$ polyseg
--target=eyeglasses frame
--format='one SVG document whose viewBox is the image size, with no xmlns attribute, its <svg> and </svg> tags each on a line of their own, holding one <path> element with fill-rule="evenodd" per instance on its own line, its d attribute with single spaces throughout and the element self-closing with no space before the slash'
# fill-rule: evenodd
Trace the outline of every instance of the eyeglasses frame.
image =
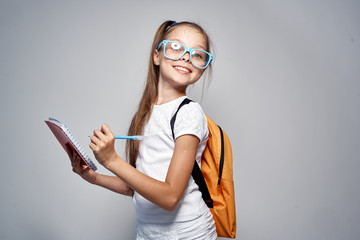
<svg viewBox="0 0 360 240">
<path fill-rule="evenodd" d="M 174 60 L 178 60 L 182 58 L 187 52 L 189 52 L 190 58 L 190 60 L 193 66 L 200 69 L 206 69 L 211 62 L 214 58 L 214 56 L 208 52 L 204 50 L 200 49 L 198 49 L 190 48 L 178 42 L 169 40 L 163 40 L 159 45 L 157 49 L 158 50 L 160 50 L 161 46 L 164 45 L 164 56 L 169 59 Z M 179 44 L 184 47 L 184 51 L 182 55 L 178 58 L 171 58 L 167 56 L 166 57 L 165 51 L 165 47 L 167 43 L 171 42 L 169 43 L 173 43 L 172 42 Z M 195 51 L 199 51 L 207 53 L 209 56 L 210 57 L 207 63 L 204 67 L 200 67 L 195 65 L 192 60 L 192 52 Z"/>
</svg>

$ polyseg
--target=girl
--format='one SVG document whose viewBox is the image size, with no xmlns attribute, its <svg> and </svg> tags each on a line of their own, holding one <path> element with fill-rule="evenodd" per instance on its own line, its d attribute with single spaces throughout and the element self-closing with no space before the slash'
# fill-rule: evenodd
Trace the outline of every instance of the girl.
<svg viewBox="0 0 360 240">
<path fill-rule="evenodd" d="M 96 173 L 80 162 L 80 157 L 73 153 L 72 161 L 73 171 L 87 181 L 124 195 L 133 196 L 137 214 L 136 239 L 216 239 L 216 233 L 215 224 L 210 211 L 204 202 L 201 194 L 191 175 L 194 164 L 194 158 L 200 164 L 201 156 L 208 138 L 207 120 L 199 104 L 194 102 L 186 105 L 179 111 L 174 127 L 175 141 L 172 136 L 170 125 L 170 120 L 180 104 L 186 97 L 186 90 L 188 86 L 198 81 L 211 62 L 213 57 L 209 52 L 209 38 L 203 29 L 195 23 L 166 21 L 159 27 L 153 42 L 146 85 L 139 107 L 132 120 L 128 133 L 130 135 L 142 135 L 147 136 L 141 141 L 127 140 L 126 150 L 129 164 L 117 155 L 114 148 L 114 136 L 109 127 L 105 123 L 100 130 L 95 130 L 91 140 L 90 147 L 99 163 L 116 175 L 108 176 Z"/>
</svg>

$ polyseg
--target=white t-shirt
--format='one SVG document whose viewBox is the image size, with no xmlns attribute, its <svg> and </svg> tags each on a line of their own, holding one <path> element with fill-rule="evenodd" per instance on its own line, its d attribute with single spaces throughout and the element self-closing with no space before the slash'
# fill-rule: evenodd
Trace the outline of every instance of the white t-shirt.
<svg viewBox="0 0 360 240">
<path fill-rule="evenodd" d="M 165 181 L 167 173 L 173 153 L 175 145 L 172 135 L 170 124 L 170 120 L 185 97 L 185 96 L 161 105 L 154 105 L 152 113 L 150 118 L 144 129 L 144 136 L 146 136 L 140 145 L 138 157 L 136 163 L 136 168 L 145 174 L 160 181 Z M 134 201 L 138 220 L 144 222 L 153 223 L 176 222 L 186 221 L 194 219 L 202 215 L 208 208 L 203 200 L 197 185 L 191 175 L 186 189 L 175 211 L 169 212 L 163 209 L 144 198 L 136 192 L 134 194 Z M 207 120 L 200 105 L 194 101 L 184 105 L 178 113 L 176 119 L 174 129 L 175 138 L 187 134 L 195 135 L 200 141 L 196 156 L 196 160 L 200 166 L 202 153 L 206 145 L 208 134 Z"/>
</svg>

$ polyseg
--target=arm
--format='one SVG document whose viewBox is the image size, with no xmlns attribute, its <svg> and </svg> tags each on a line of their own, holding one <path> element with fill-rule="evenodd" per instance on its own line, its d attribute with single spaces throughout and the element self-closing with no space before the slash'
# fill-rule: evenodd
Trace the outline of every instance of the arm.
<svg viewBox="0 0 360 240">
<path fill-rule="evenodd" d="M 116 176 L 110 176 L 99 174 L 97 174 L 95 185 L 97 185 L 105 188 L 120 194 L 128 196 L 133 196 L 133 190 L 123 181 L 118 177 Z"/>
<path fill-rule="evenodd" d="M 86 164 L 82 163 L 81 158 L 77 153 L 70 150 L 70 154 L 69 154 L 73 169 L 73 171 L 83 178 L 83 179 L 92 184 L 100 186 L 110 190 L 124 195 L 131 196 L 133 195 L 133 190 L 125 183 L 119 178 L 115 176 L 109 176 L 97 173 L 88 167 Z"/>
<path fill-rule="evenodd" d="M 192 135 L 184 135 L 176 139 L 174 152 L 168 171 L 165 182 L 159 181 L 144 174 L 134 168 L 118 156 L 114 149 L 114 137 L 110 129 L 107 125 L 103 125 L 101 129 L 94 131 L 94 136 L 92 136 L 90 146 L 94 153 L 97 160 L 106 168 L 112 172 L 122 180 L 130 187 L 147 199 L 162 208 L 168 211 L 174 211 L 185 190 L 192 171 L 199 143 L 199 139 Z"/>
</svg>

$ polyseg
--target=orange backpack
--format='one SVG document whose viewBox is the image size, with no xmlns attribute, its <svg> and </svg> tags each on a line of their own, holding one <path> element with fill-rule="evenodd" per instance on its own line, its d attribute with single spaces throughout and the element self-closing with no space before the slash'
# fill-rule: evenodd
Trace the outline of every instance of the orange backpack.
<svg viewBox="0 0 360 240">
<path fill-rule="evenodd" d="M 218 237 L 222 237 L 235 238 L 236 234 L 236 221 L 235 198 L 233 174 L 232 151 L 230 141 L 226 133 L 207 116 L 209 135 L 208 142 L 202 155 L 201 164 L 201 171 L 195 160 L 195 162 L 192 175 L 199 188 L 202 193 L 202 197 L 212 213 L 215 223 Z M 192 100 L 185 98 L 176 111 L 170 122 L 173 136 L 175 140 L 174 129 L 176 115 L 182 106 L 191 102 Z"/>
</svg>

